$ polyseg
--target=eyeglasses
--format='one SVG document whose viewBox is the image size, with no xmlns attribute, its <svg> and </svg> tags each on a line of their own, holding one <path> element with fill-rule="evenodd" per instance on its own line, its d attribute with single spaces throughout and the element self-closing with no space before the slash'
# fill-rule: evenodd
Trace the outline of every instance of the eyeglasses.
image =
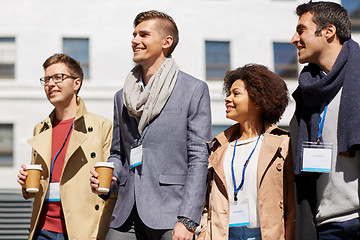
<svg viewBox="0 0 360 240">
<path fill-rule="evenodd" d="M 42 86 L 48 85 L 51 78 L 55 84 L 57 84 L 63 82 L 65 79 L 70 78 L 75 79 L 77 78 L 63 73 L 58 73 L 51 76 L 47 76 L 40 78 L 40 82 Z"/>
</svg>

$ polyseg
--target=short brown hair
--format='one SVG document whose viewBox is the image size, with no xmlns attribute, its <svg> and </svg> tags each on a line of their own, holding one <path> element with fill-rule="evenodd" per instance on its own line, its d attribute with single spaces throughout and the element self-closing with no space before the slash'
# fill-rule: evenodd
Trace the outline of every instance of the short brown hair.
<svg viewBox="0 0 360 240">
<path fill-rule="evenodd" d="M 177 26 L 173 18 L 165 13 L 154 10 L 149 10 L 151 11 L 142 12 L 137 15 L 134 21 L 134 27 L 135 27 L 142 22 L 152 19 L 159 19 L 158 23 L 160 27 L 159 30 L 160 33 L 167 36 L 169 35 L 173 37 L 173 42 L 170 48 L 169 47 L 169 51 L 168 55 L 169 55 L 173 52 L 179 41 L 179 34 Z"/>
<path fill-rule="evenodd" d="M 313 14 L 313 20 L 317 27 L 316 34 L 317 36 L 321 35 L 321 30 L 332 24 L 336 27 L 336 34 L 338 37 L 341 44 L 350 39 L 351 37 L 351 22 L 349 14 L 347 10 L 339 4 L 334 2 L 329 2 L 325 1 L 313 2 L 312 1 L 300 5 L 296 8 L 296 12 L 299 17 L 308 12 Z"/>
<path fill-rule="evenodd" d="M 276 74 L 271 71 L 265 66 L 256 64 L 248 64 L 234 70 L 227 72 L 224 80 L 223 91 L 227 95 L 229 95 L 232 84 L 237 80 L 242 80 L 244 83 L 250 99 L 262 109 L 263 121 L 276 124 L 279 121 L 287 106 L 289 101 L 288 90 L 285 82 Z"/>
<path fill-rule="evenodd" d="M 79 78 L 81 81 L 81 83 L 77 93 L 78 94 L 82 85 L 83 79 L 83 71 L 80 65 L 80 62 L 72 58 L 68 55 L 64 53 L 57 53 L 48 58 L 43 64 L 44 71 L 45 70 L 50 66 L 54 64 L 61 63 L 63 63 L 68 69 L 72 77 Z"/>
</svg>

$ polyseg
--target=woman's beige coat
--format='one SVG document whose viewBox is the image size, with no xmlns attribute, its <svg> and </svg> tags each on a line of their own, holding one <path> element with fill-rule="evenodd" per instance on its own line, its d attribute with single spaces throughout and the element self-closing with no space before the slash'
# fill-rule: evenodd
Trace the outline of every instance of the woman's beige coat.
<svg viewBox="0 0 360 240">
<path fill-rule="evenodd" d="M 112 122 L 102 117 L 87 112 L 84 103 L 80 97 L 77 98 L 77 110 L 73 130 L 70 137 L 65 159 L 62 176 L 60 182 L 60 188 L 61 202 L 66 224 L 67 232 L 70 240 L 87 240 L 92 237 L 100 239 L 104 239 L 108 230 L 110 218 L 115 200 L 110 198 L 106 203 L 106 208 L 104 201 L 91 191 L 90 182 L 90 171 L 96 162 L 103 161 L 107 161 L 112 138 Z M 34 133 L 34 137 L 28 141 L 33 148 L 31 164 L 41 164 L 43 169 L 42 176 L 45 178 L 41 181 L 39 193 L 33 194 L 29 194 L 23 190 L 23 194 L 24 198 L 35 198 L 31 220 L 29 240 L 33 237 L 39 218 L 43 204 L 45 195 L 49 184 L 49 177 L 51 162 L 52 136 L 52 121 L 54 117 L 54 110 L 48 118 L 35 126 Z"/>
<path fill-rule="evenodd" d="M 294 188 L 293 165 L 289 148 L 290 144 L 289 133 L 273 125 L 268 124 L 265 128 L 264 138 L 259 155 L 258 162 L 257 176 L 258 196 L 258 205 L 262 239 L 267 240 L 294 239 L 295 215 Z M 229 203 L 225 175 L 223 165 L 224 157 L 230 141 L 234 141 L 240 132 L 239 124 L 236 124 L 214 138 L 209 159 L 209 168 L 207 197 L 201 225 L 202 228 L 197 240 L 208 239 L 219 240 L 228 239 L 229 219 Z"/>
</svg>

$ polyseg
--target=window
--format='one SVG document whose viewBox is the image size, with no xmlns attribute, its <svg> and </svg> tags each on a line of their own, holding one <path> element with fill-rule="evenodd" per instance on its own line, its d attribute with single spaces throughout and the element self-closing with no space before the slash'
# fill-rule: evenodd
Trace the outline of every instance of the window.
<svg viewBox="0 0 360 240">
<path fill-rule="evenodd" d="M 225 74 L 230 68 L 230 54 L 229 47 L 230 43 L 227 41 L 207 41 L 205 42 L 206 54 L 206 79 L 209 80 L 221 80 L 224 78 Z"/>
<path fill-rule="evenodd" d="M 348 11 L 351 19 L 352 25 L 352 31 L 355 31 L 360 32 L 360 0 L 342 0 L 342 6 L 346 8 Z"/>
<path fill-rule="evenodd" d="M 297 54 L 296 49 L 292 44 L 288 43 L 275 43 L 277 42 L 273 43 L 274 53 L 274 63 L 275 73 L 282 77 L 282 78 L 293 79 L 298 77 L 298 71 Z"/>
<path fill-rule="evenodd" d="M 84 73 L 84 78 L 89 78 L 89 39 L 87 38 L 64 38 L 63 41 L 63 51 L 70 56 L 75 59 L 79 61 Z"/>
<path fill-rule="evenodd" d="M 13 164 L 13 124 L 0 124 L 0 166 L 12 166 Z"/>
<path fill-rule="evenodd" d="M 14 78 L 15 76 L 15 38 L 13 37 L 0 37 L 0 78 Z"/>
<path fill-rule="evenodd" d="M 213 138 L 219 134 L 224 131 L 232 125 L 212 125 L 212 138 Z"/>
</svg>

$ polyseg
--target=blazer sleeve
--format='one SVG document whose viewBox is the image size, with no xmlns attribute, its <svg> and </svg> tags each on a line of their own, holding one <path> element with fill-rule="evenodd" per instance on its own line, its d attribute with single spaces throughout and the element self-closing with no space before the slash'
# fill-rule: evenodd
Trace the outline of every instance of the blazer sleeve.
<svg viewBox="0 0 360 240">
<path fill-rule="evenodd" d="M 194 221 L 199 224 L 205 198 L 207 169 L 208 163 L 208 150 L 206 142 L 211 139 L 211 116 L 209 91 L 205 82 L 200 82 L 193 92 L 188 112 L 187 121 L 188 128 L 187 133 L 188 169 L 183 198 L 179 209 L 178 216 L 186 217 Z"/>
<path fill-rule="evenodd" d="M 205 203 L 202 214 L 201 222 L 200 227 L 201 225 L 201 229 L 196 239 L 197 240 L 201 240 L 208 239 L 209 227 L 209 200 L 211 189 L 212 182 L 213 178 L 214 170 L 210 165 L 208 168 L 207 182 L 206 184 L 207 188 L 206 193 Z"/>
</svg>

